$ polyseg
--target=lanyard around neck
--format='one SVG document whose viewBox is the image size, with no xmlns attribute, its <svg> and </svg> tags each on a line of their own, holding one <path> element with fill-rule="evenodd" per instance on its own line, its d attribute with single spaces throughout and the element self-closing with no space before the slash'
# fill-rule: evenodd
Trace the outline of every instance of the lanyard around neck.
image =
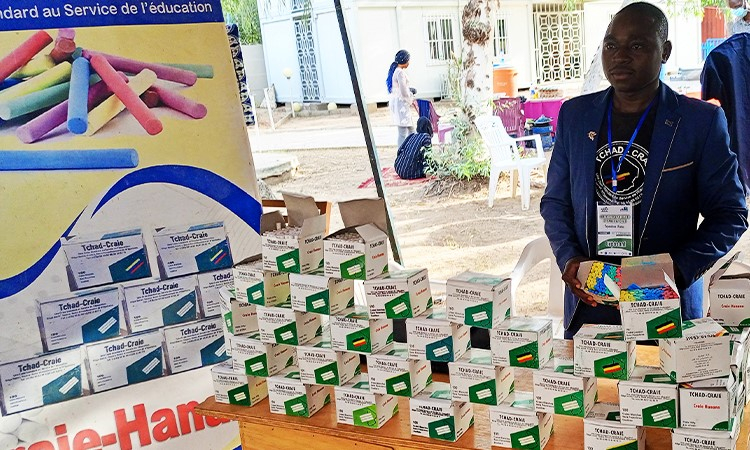
<svg viewBox="0 0 750 450">
<path fill-rule="evenodd" d="M 616 166 L 613 159 L 610 159 L 611 165 L 611 173 L 612 189 L 615 194 L 617 191 L 617 175 L 625 158 L 633 144 L 638 134 L 656 99 L 656 96 L 649 104 L 641 116 L 633 133 L 629 141 Z M 613 154 L 612 133 L 612 121 L 613 99 L 610 99 L 607 118 L 608 122 L 607 134 L 608 138 L 608 151 L 611 156 Z"/>
</svg>

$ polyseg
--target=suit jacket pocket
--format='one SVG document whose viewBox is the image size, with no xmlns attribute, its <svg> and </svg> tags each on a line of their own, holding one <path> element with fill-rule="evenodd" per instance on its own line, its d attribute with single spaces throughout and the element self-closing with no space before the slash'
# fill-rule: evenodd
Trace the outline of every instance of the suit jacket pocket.
<svg viewBox="0 0 750 450">
<path fill-rule="evenodd" d="M 681 164 L 676 166 L 668 167 L 663 169 L 662 173 L 665 173 L 672 172 L 687 168 L 693 165 L 695 161 L 691 161 L 684 164 Z"/>
</svg>

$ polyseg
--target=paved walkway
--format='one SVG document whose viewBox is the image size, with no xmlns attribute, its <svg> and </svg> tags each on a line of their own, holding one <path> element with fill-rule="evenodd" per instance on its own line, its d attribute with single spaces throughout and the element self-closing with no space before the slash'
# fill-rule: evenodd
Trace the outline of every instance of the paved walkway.
<svg viewBox="0 0 750 450">
<path fill-rule="evenodd" d="M 269 130 L 262 130 L 257 136 L 253 128 L 248 128 L 252 152 L 256 154 L 264 152 L 282 152 L 286 151 L 333 148 L 364 147 L 365 143 L 362 127 L 353 127 L 351 128 L 325 129 L 311 129 L 279 130 L 275 131 Z M 376 147 L 390 146 L 396 147 L 397 133 L 395 126 L 378 126 L 373 128 Z"/>
</svg>

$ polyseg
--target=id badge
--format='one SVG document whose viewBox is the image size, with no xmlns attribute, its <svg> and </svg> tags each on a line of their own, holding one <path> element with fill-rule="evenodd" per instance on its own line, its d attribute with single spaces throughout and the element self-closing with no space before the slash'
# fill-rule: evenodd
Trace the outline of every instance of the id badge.
<svg viewBox="0 0 750 450">
<path fill-rule="evenodd" d="M 628 257 L 633 255 L 633 209 L 632 205 L 607 205 L 597 204 L 597 254 L 601 256 L 615 256 Z"/>
</svg>

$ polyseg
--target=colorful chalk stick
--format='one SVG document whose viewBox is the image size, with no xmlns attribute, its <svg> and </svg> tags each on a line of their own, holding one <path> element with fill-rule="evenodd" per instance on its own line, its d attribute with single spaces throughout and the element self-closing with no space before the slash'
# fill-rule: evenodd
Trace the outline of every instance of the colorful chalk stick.
<svg viewBox="0 0 750 450">
<path fill-rule="evenodd" d="M 69 131 L 74 134 L 82 134 L 86 131 L 88 124 L 88 96 L 89 86 L 88 79 L 90 75 L 90 62 L 84 58 L 77 58 L 72 65 L 72 69 L 67 117 L 67 126 Z"/>
<path fill-rule="evenodd" d="M 55 42 L 55 44 L 49 55 L 56 63 L 69 60 L 77 48 L 75 43 L 72 39 L 58 38 Z"/>
<path fill-rule="evenodd" d="M 104 101 L 98 106 L 89 112 L 89 125 L 85 135 L 89 136 L 94 134 L 123 110 L 125 106 L 117 96 L 113 95 Z M 134 77 L 130 79 L 127 85 L 138 96 L 154 84 L 157 78 L 155 73 L 149 70 L 145 70 Z"/>
<path fill-rule="evenodd" d="M 46 135 L 51 131 L 64 123 L 67 119 L 68 101 L 64 101 L 23 125 L 16 129 L 16 136 L 23 142 L 27 144 L 33 143 Z M 106 99 L 112 96 L 112 92 L 104 82 L 98 82 L 89 89 L 88 98 L 88 109 L 92 110 Z M 124 74 L 120 74 L 123 79 L 128 80 Z"/>
<path fill-rule="evenodd" d="M 142 92 L 135 93 L 128 84 L 121 80 L 117 72 L 103 56 L 99 55 L 94 55 L 90 60 L 91 66 L 102 78 L 102 79 L 109 87 L 141 125 L 150 135 L 155 135 L 159 133 L 163 130 L 163 125 L 153 112 L 146 106 L 139 96 Z"/>
<path fill-rule="evenodd" d="M 5 120 L 9 120 L 56 105 L 68 99 L 71 83 L 67 82 L 10 100 L 6 102 L 0 102 L 0 119 Z M 83 79 L 87 86 L 101 80 L 98 76 L 92 76 L 88 79 Z"/>
<path fill-rule="evenodd" d="M 139 160 L 137 150 L 130 148 L 115 149 L 77 150 L 20 150 L 0 151 L 0 171 L 36 171 L 59 170 L 91 170 L 114 169 L 128 169 L 137 167 Z"/>
<path fill-rule="evenodd" d="M 9 77 L 11 74 L 26 64 L 53 41 L 52 38 L 46 31 L 40 30 L 35 33 L 15 49 L 0 60 L 0 82 Z"/>
<path fill-rule="evenodd" d="M 136 74 L 145 69 L 153 71 L 157 76 L 161 80 L 171 81 L 190 86 L 194 85 L 197 80 L 197 76 L 194 72 L 161 64 L 144 62 L 122 57 L 84 49 L 82 53 L 84 57 L 90 60 L 95 55 L 100 55 L 104 57 L 114 69 L 128 73 Z"/>
<path fill-rule="evenodd" d="M 57 38 L 60 39 L 68 39 L 72 40 L 75 39 L 76 33 L 74 29 L 68 28 L 62 28 L 58 30 Z"/>
<path fill-rule="evenodd" d="M 189 71 L 195 73 L 198 78 L 211 79 L 214 77 L 214 70 L 212 65 L 196 64 L 186 64 L 166 63 L 162 63 L 164 65 Z"/>
<path fill-rule="evenodd" d="M 154 86 L 153 89 L 157 92 L 162 103 L 170 108 L 185 114 L 196 119 L 200 119 L 206 116 L 207 112 L 207 108 L 202 104 L 181 95 L 169 89 L 159 86 Z"/>
<path fill-rule="evenodd" d="M 0 83 L 0 90 L 4 90 L 11 87 L 16 85 L 22 82 L 22 80 L 7 78 L 7 79 Z"/>
<path fill-rule="evenodd" d="M 63 62 L 41 74 L 20 83 L 10 88 L 0 91 L 0 102 L 4 102 L 59 84 L 69 81 L 72 67 L 69 62 Z"/>
<path fill-rule="evenodd" d="M 41 55 L 34 58 L 9 76 L 10 79 L 24 79 L 38 75 L 50 69 L 56 65 L 56 63 L 49 55 Z"/>
</svg>

